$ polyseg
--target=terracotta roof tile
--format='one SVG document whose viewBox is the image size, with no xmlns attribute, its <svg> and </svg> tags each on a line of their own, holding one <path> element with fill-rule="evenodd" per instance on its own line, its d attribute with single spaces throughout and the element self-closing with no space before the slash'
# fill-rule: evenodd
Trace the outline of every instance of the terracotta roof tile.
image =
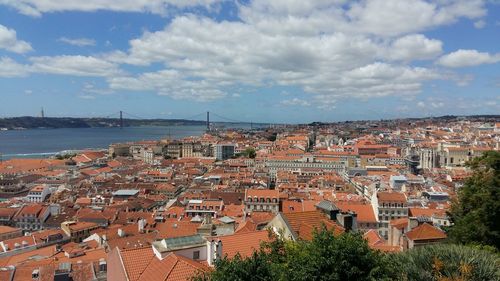
<svg viewBox="0 0 500 281">
<path fill-rule="evenodd" d="M 318 229 L 323 225 L 325 225 L 327 229 L 332 230 L 336 236 L 344 232 L 344 228 L 326 217 L 326 215 L 319 211 L 309 211 L 307 212 L 297 212 L 285 214 L 282 214 L 288 222 L 292 230 L 297 233 L 300 238 L 304 239 L 308 239 L 312 238 L 312 232 L 314 229 Z"/>
<path fill-rule="evenodd" d="M 446 214 L 446 210 L 442 209 L 422 208 L 409 208 L 409 215 L 413 217 L 423 217 L 421 216 L 428 217 L 439 216 L 443 216 Z"/>
<path fill-rule="evenodd" d="M 408 227 L 409 221 L 409 219 L 407 218 L 398 218 L 400 219 L 395 219 L 390 221 L 390 225 L 399 229 L 402 229 Z"/>
<path fill-rule="evenodd" d="M 252 231 L 233 234 L 234 235 L 221 236 L 214 238 L 222 241 L 222 249 L 223 255 L 227 255 L 228 258 L 232 258 L 238 253 L 243 257 L 247 257 L 251 256 L 254 251 L 258 251 L 260 247 L 261 242 L 268 242 L 269 240 L 268 234 L 267 230 L 262 230 L 258 231 Z"/>
<path fill-rule="evenodd" d="M 377 221 L 377 217 L 376 219 L 375 213 L 371 204 L 348 203 L 343 202 L 336 202 L 335 205 L 344 212 L 351 211 L 352 211 L 357 214 L 357 220 L 358 222 L 369 223 L 376 223 Z"/>
<path fill-rule="evenodd" d="M 388 202 L 407 202 L 407 199 L 405 194 L 404 193 L 396 192 L 378 192 L 377 195 L 379 202 L 383 202 L 381 201 Z"/>
<path fill-rule="evenodd" d="M 407 237 L 412 240 L 420 240 L 441 239 L 445 239 L 447 236 L 444 232 L 433 226 L 427 223 L 424 223 L 414 228 L 410 231 L 406 233 L 406 237 Z"/>
<path fill-rule="evenodd" d="M 199 263 L 179 255 L 173 253 L 161 260 L 154 258 L 143 274 L 138 281 L 158 281 L 162 280 L 169 281 L 181 281 L 188 280 L 198 272 L 208 270 L 208 267 Z"/>
<path fill-rule="evenodd" d="M 151 247 L 145 247 L 143 248 L 133 249 L 127 250 L 123 250 L 120 252 L 124 267 L 127 275 L 130 281 L 138 280 L 141 275 L 151 262 L 153 258 L 156 259 L 153 252 Z"/>
</svg>

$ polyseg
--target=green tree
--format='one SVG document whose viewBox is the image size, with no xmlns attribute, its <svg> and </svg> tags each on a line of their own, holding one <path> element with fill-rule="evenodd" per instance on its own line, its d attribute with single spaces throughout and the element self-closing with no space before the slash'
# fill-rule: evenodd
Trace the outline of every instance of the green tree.
<svg viewBox="0 0 500 281">
<path fill-rule="evenodd" d="M 225 258 L 217 262 L 214 271 L 195 278 L 195 280 L 209 280 L 213 281 L 234 280 L 331 280 L 389 280 L 386 261 L 380 253 L 370 249 L 360 233 L 346 233 L 334 238 L 334 234 L 324 228 L 314 233 L 312 241 L 285 241 L 274 235 L 270 242 L 264 243 L 259 251 L 245 259 L 238 256 L 230 260 Z"/>
<path fill-rule="evenodd" d="M 256 156 L 256 152 L 254 148 L 252 147 L 250 147 L 245 149 L 244 154 L 246 157 L 254 159 Z"/>
<path fill-rule="evenodd" d="M 455 243 L 468 244 L 477 244 L 490 245 L 500 249 L 500 152 L 494 151 L 488 151 L 480 157 L 474 159 L 467 164 L 473 171 L 472 176 L 467 179 L 464 185 L 458 192 L 458 196 L 457 200 L 453 202 L 449 215 L 454 225 L 448 229 L 449 238 Z"/>
<path fill-rule="evenodd" d="M 323 229 L 314 233 L 312 241 L 299 241 L 296 243 L 287 245 L 287 262 L 285 263 L 282 271 L 281 280 L 383 280 L 388 278 L 385 264 L 381 254 L 371 249 L 360 233 L 345 233 L 335 237 L 332 232 Z"/>
</svg>

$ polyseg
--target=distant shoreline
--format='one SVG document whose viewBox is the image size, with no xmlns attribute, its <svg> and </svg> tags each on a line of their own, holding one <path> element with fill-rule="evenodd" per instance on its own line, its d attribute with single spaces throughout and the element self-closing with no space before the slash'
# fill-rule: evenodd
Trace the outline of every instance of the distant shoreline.
<svg viewBox="0 0 500 281">
<path fill-rule="evenodd" d="M 23 116 L 21 117 L 10 117 L 0 118 L 0 132 L 11 130 L 42 129 L 77 128 L 118 128 L 121 126 L 126 127 L 159 126 L 159 127 L 170 126 L 206 126 L 206 121 L 181 119 L 130 119 L 124 118 L 122 124 L 119 118 L 63 117 L 41 117 Z M 434 120 L 439 119 L 443 120 L 458 119 L 463 118 L 469 120 L 496 121 L 500 120 L 500 115 L 488 114 L 482 115 L 448 115 L 433 117 L 408 117 L 383 119 L 363 120 L 325 121 L 317 121 L 306 123 L 289 124 L 279 123 L 281 125 L 320 125 L 335 124 L 349 122 L 363 122 L 403 120 L 414 121 L 430 119 Z M 267 126 L 276 123 L 258 122 L 231 122 L 211 121 L 212 124 L 252 124 L 257 127 Z"/>
<path fill-rule="evenodd" d="M 38 129 L 78 128 L 93 128 L 120 127 L 120 119 L 116 118 L 83 118 L 61 117 L 14 117 L 10 118 L 0 118 L 0 131 L 11 130 Z M 179 126 L 206 125 L 205 121 L 177 119 L 146 119 L 142 120 L 130 119 L 123 119 L 123 127 L 156 126 Z"/>
<path fill-rule="evenodd" d="M 113 143 L 131 142 L 149 140 L 160 140 L 166 138 L 180 138 L 200 135 L 205 132 L 205 126 L 186 126 L 149 126 L 127 127 L 122 129 L 115 127 L 85 128 L 55 128 L 16 130 L 4 131 L 0 132 L 0 157 L 4 160 L 15 158 L 46 158 L 69 151 L 94 150 L 106 149 Z"/>
</svg>

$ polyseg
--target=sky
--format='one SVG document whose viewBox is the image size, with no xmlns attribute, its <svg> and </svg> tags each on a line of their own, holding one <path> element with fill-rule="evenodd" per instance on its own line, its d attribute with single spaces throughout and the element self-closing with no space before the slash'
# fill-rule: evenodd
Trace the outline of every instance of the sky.
<svg viewBox="0 0 500 281">
<path fill-rule="evenodd" d="M 114 116 L 120 110 L 141 118 L 180 118 L 203 119 L 203 112 L 209 111 L 231 120 L 251 122 L 298 123 L 453 115 L 500 114 L 500 0 L 364 0 L 358 1 L 336 0 L 235 0 L 0 0 L 0 117 L 25 116 L 38 116 L 43 106 L 46 116 L 97 117 Z"/>
</svg>

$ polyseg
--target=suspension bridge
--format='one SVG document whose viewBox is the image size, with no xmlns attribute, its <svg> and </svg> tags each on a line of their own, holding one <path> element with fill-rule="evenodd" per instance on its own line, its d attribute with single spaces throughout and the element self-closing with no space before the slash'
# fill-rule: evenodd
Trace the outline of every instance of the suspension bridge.
<svg viewBox="0 0 500 281">
<path fill-rule="evenodd" d="M 248 125 L 252 129 L 255 127 L 272 127 L 277 124 L 263 123 L 255 123 L 251 121 L 237 119 L 226 117 L 222 115 L 212 112 L 207 111 L 199 113 L 194 115 L 188 116 L 181 118 L 148 118 L 140 116 L 120 110 L 120 111 L 109 114 L 105 116 L 98 117 L 98 118 L 109 119 L 115 119 L 118 121 L 119 127 L 124 128 L 124 121 L 129 120 L 145 120 L 143 121 L 152 120 L 179 121 L 193 121 L 204 122 L 208 131 L 214 126 L 218 125 L 231 124 L 244 124 Z"/>
</svg>

